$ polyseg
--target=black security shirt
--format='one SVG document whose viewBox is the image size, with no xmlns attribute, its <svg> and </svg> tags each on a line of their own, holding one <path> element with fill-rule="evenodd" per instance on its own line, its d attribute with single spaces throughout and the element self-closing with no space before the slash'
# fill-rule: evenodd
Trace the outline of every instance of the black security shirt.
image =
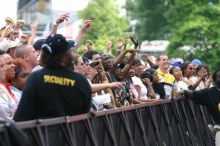
<svg viewBox="0 0 220 146">
<path fill-rule="evenodd" d="M 85 113 L 89 111 L 91 106 L 91 88 L 86 78 L 80 74 L 67 70 L 63 68 L 56 69 L 48 68 L 44 68 L 44 69 L 34 72 L 29 76 L 24 87 L 20 103 L 14 117 L 14 121 L 22 121 L 43 118 L 49 118 L 62 116 L 69 115 L 75 115 Z"/>
<path fill-rule="evenodd" d="M 197 103 L 203 105 L 205 105 L 213 117 L 216 123 L 220 124 L 220 91 L 215 87 L 211 87 L 213 88 L 209 88 L 202 90 L 198 91 L 194 91 L 193 93 L 194 97 L 193 95 L 193 100 Z"/>
</svg>

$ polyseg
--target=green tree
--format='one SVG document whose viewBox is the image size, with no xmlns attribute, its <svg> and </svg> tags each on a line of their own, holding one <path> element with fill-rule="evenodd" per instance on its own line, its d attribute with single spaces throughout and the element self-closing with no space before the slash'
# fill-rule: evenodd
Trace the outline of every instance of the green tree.
<svg viewBox="0 0 220 146">
<path fill-rule="evenodd" d="M 129 18 L 137 20 L 136 34 L 143 40 L 150 40 L 154 39 L 157 40 L 166 39 L 170 41 L 170 44 L 167 52 L 170 57 L 182 57 L 186 60 L 190 61 L 194 58 L 200 59 L 206 64 L 213 70 L 220 66 L 220 60 L 217 58 L 220 54 L 220 40 L 220 28 L 219 30 L 220 22 L 220 5 L 218 0 L 153 0 L 127 0 L 126 8 L 127 8 Z M 191 50 L 185 51 L 181 49 L 184 46 L 188 46 L 192 48 Z"/>
<path fill-rule="evenodd" d="M 167 21 L 164 14 L 167 10 L 167 5 L 166 0 L 127 0 L 126 3 L 126 8 L 129 19 L 133 20 L 137 20 L 136 28 L 135 29 L 135 33 L 141 41 L 142 40 L 154 40 L 159 38 L 164 40 L 165 36 Z"/>
<path fill-rule="evenodd" d="M 220 43 L 219 41 L 220 37 L 220 32 L 219 28 L 220 24 L 220 6 L 216 0 L 209 4 L 206 0 L 173 0 L 173 2 L 169 4 L 169 7 L 166 16 L 169 28 L 169 37 L 170 45 L 168 50 L 168 54 L 172 56 L 184 56 L 186 60 L 191 60 L 194 58 L 198 58 L 200 59 L 209 66 L 211 70 L 215 70 L 220 64 L 220 60 L 218 59 L 218 55 L 220 55 L 220 49 L 219 51 Z M 179 49 L 184 45 L 191 46 L 192 50 L 185 52 Z"/>
<path fill-rule="evenodd" d="M 100 0 L 90 0 L 87 7 L 83 10 L 78 13 L 78 15 L 81 19 L 85 20 L 86 19 L 91 19 L 92 21 L 92 26 L 91 28 L 86 35 L 83 42 L 85 42 L 85 40 L 92 40 L 94 44 L 95 48 L 95 50 L 102 51 L 105 47 L 106 41 L 108 40 L 112 40 L 115 45 L 117 39 L 121 36 L 121 34 L 127 30 L 129 26 L 127 20 L 125 16 L 121 16 L 119 15 L 119 11 L 114 0 L 104 0 L 106 1 Z M 113 49 L 111 53 L 115 52 Z"/>
</svg>

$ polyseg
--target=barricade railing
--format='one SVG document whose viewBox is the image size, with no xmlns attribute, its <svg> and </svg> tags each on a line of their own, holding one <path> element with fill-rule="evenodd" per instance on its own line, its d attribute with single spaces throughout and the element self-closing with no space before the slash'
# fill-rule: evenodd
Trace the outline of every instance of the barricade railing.
<svg viewBox="0 0 220 146">
<path fill-rule="evenodd" d="M 214 140 L 212 134 L 208 128 L 208 124 L 214 124 L 213 120 L 206 108 L 195 104 L 191 101 L 187 100 L 183 97 L 179 98 L 153 103 L 147 103 L 103 111 L 68 117 L 62 117 L 50 119 L 37 120 L 22 122 L 18 122 L 15 124 L 24 134 L 30 146 L 35 146 L 214 146 Z M 7 129 L 7 124 L 2 124 L 0 127 L 0 145 L 5 146 L 10 146 L 11 136 Z M 21 139 L 13 139 L 18 141 Z"/>
</svg>

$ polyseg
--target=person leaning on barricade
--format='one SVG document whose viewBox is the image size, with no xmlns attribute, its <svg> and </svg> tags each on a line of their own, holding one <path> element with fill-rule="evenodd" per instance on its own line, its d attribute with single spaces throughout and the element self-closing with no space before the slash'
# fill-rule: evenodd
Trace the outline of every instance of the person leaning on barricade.
<svg viewBox="0 0 220 146">
<path fill-rule="evenodd" d="M 87 80 L 84 76 L 79 74 L 72 71 L 73 65 L 73 55 L 66 39 L 62 35 L 58 34 L 53 34 L 47 38 L 42 46 L 42 52 L 41 56 L 40 61 L 43 64 L 44 68 L 38 71 L 32 73 L 28 78 L 24 87 L 20 103 L 14 117 L 14 121 L 21 121 L 37 119 L 42 118 L 49 118 L 62 116 L 69 115 L 76 115 L 85 113 L 90 111 L 91 105 L 91 88 Z"/>
<path fill-rule="evenodd" d="M 214 86 L 210 88 L 203 89 L 198 91 L 184 90 L 183 92 L 185 96 L 186 97 L 194 101 L 198 104 L 205 105 L 214 119 L 217 125 L 215 126 L 214 127 L 216 131 L 215 137 L 216 141 L 216 146 L 220 146 L 220 69 L 219 69 L 214 72 L 212 77 L 214 84 Z"/>
</svg>

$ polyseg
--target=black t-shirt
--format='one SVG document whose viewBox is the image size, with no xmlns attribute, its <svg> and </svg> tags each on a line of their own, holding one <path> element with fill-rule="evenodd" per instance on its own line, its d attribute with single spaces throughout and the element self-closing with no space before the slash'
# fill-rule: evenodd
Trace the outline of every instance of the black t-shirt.
<svg viewBox="0 0 220 146">
<path fill-rule="evenodd" d="M 90 85 L 85 77 L 77 73 L 68 70 L 63 68 L 56 69 L 48 68 L 43 68 L 43 69 L 32 73 L 28 78 L 24 87 L 20 103 L 14 117 L 14 121 L 22 121 L 43 118 L 49 118 L 62 116 L 69 115 L 75 115 L 85 113 L 89 111 L 91 106 L 91 89 Z"/>
<path fill-rule="evenodd" d="M 194 95 L 192 99 L 193 100 L 198 104 L 205 105 L 213 117 L 216 123 L 219 124 L 220 124 L 220 91 L 215 87 L 211 87 L 213 88 L 209 88 L 198 91 L 194 91 L 193 94 Z"/>
</svg>

